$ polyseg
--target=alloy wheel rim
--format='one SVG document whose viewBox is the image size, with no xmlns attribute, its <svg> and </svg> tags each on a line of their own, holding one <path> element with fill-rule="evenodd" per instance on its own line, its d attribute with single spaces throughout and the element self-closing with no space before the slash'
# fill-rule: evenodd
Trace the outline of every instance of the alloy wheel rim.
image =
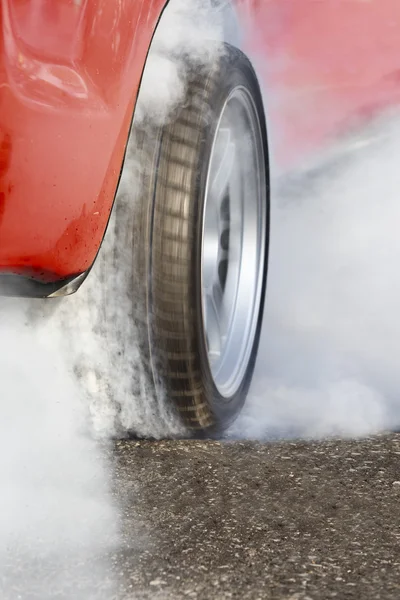
<svg viewBox="0 0 400 600">
<path fill-rule="evenodd" d="M 238 86 L 229 95 L 221 112 L 215 134 L 209 164 L 202 222 L 201 279 L 202 312 L 208 360 L 214 384 L 223 398 L 230 398 L 237 392 L 244 380 L 252 354 L 259 318 L 264 272 L 267 217 L 265 160 L 262 131 L 256 107 L 250 94 L 244 87 Z"/>
</svg>

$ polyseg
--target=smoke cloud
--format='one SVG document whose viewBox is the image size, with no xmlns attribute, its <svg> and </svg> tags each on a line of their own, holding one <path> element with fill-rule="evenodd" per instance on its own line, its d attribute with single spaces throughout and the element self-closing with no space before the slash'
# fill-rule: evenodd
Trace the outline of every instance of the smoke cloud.
<svg viewBox="0 0 400 600">
<path fill-rule="evenodd" d="M 247 408 L 235 426 L 232 434 L 251 437 L 286 436 L 317 437 L 330 435 L 360 436 L 399 426 L 400 420 L 400 371 L 398 367 L 400 352 L 400 321 L 397 314 L 400 301 L 400 280 L 398 274 L 398 259 L 400 255 L 400 238 L 398 234 L 400 175 L 397 165 L 400 124 L 392 115 L 369 129 L 338 152 L 335 160 L 315 174 L 305 172 L 289 185 L 282 185 L 282 179 L 273 181 L 270 269 L 265 318 L 257 371 Z"/>
<path fill-rule="evenodd" d="M 62 327 L 53 327 L 53 320 L 36 320 L 36 308 L 41 303 L 2 299 L 0 314 L 2 349 L 0 357 L 1 391 L 0 450 L 0 596 L 5 600 L 19 598 L 51 599 L 65 589 L 65 598 L 87 598 L 90 590 L 101 588 L 111 594 L 113 583 L 104 581 L 103 557 L 116 545 L 117 525 L 109 487 L 106 448 L 100 449 L 88 434 L 85 408 L 60 352 Z M 80 591 L 71 589 L 78 573 L 85 574 L 85 582 Z M 90 598 L 101 598 L 92 592 Z"/>
</svg>

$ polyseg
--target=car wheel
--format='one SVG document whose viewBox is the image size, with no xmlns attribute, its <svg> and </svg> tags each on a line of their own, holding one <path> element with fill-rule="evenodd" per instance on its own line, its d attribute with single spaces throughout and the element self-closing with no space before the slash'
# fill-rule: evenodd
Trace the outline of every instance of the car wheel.
<svg viewBox="0 0 400 600">
<path fill-rule="evenodd" d="M 189 79 L 185 100 L 170 122 L 156 129 L 132 130 L 127 150 L 128 154 L 139 157 L 143 166 L 140 197 L 134 208 L 134 314 L 142 355 L 147 365 L 148 388 L 177 412 L 186 428 L 193 432 L 218 433 L 229 425 L 242 408 L 251 382 L 259 341 L 266 284 L 269 226 L 269 197 L 266 129 L 262 100 L 256 77 L 249 61 L 241 52 L 227 45 L 218 59 Z"/>
</svg>

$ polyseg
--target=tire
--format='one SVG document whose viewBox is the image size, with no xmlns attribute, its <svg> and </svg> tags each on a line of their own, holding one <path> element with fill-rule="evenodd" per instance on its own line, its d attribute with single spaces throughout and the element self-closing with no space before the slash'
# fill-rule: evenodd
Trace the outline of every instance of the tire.
<svg viewBox="0 0 400 600">
<path fill-rule="evenodd" d="M 184 103 L 165 127 L 133 127 L 126 154 L 137 158 L 146 168 L 141 173 L 141 192 L 134 208 L 133 290 L 134 296 L 133 317 L 135 321 L 148 390 L 178 416 L 186 431 L 201 434 L 218 433 L 228 427 L 241 410 L 251 382 L 258 348 L 266 289 L 269 225 L 269 194 L 266 126 L 261 95 L 255 74 L 247 58 L 238 50 L 227 45 L 219 58 L 206 68 L 191 74 Z M 234 110 L 248 112 L 243 118 L 243 126 L 251 124 L 251 145 L 245 150 L 256 166 L 255 200 L 246 198 L 261 214 L 247 219 L 256 228 L 257 250 L 250 250 L 247 265 L 233 268 L 229 262 L 233 218 L 230 212 L 235 192 L 226 192 L 228 200 L 222 200 L 229 209 L 220 220 L 228 228 L 218 232 L 218 284 L 212 284 L 212 293 L 219 286 L 219 308 L 232 301 L 232 329 L 223 336 L 217 308 L 204 291 L 206 221 L 208 217 L 207 193 L 218 137 L 228 130 L 221 125 L 229 109 L 231 113 L 232 128 L 235 132 Z M 231 362 L 235 362 L 233 346 L 234 331 L 237 339 L 241 338 L 240 326 L 235 324 L 235 310 L 243 305 L 240 318 L 250 322 L 248 339 L 240 349 L 243 365 L 238 359 L 236 380 L 232 374 L 232 385 L 222 385 L 217 374 L 229 368 L 228 351 Z M 243 269 L 257 275 L 246 307 L 241 274 L 236 274 L 237 288 L 231 299 L 221 300 L 230 273 L 241 273 Z M 219 350 L 214 353 L 221 364 L 214 373 L 209 332 L 214 336 L 214 329 L 220 331 Z M 242 223 L 241 251 L 243 256 L 245 227 Z M 211 328 L 212 319 L 218 322 L 219 327 Z M 240 182 L 240 190 L 246 190 L 245 183 Z M 231 142 L 225 147 L 231 151 Z M 217 173 L 222 172 L 223 161 Z"/>
</svg>

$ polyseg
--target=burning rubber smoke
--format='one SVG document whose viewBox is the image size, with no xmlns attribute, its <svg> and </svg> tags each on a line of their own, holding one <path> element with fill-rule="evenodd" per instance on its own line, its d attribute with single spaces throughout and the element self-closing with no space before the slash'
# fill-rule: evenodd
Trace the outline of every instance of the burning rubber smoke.
<svg viewBox="0 0 400 600">
<path fill-rule="evenodd" d="M 233 428 L 236 435 L 264 438 L 273 435 L 317 437 L 332 435 L 357 436 L 399 427 L 400 422 L 400 371 L 398 367 L 400 352 L 400 321 L 398 317 L 400 302 L 400 280 L 398 276 L 400 204 L 398 200 L 400 176 L 397 166 L 400 126 L 398 119 L 391 116 L 363 132 L 332 165 L 321 169 L 317 176 L 306 172 L 290 186 L 281 186 L 274 180 L 272 187 L 272 223 L 269 280 L 264 327 L 256 376 L 248 408 Z"/>
<path fill-rule="evenodd" d="M 46 560 L 51 566 L 45 591 L 39 590 L 37 598 L 54 598 L 54 589 L 72 582 L 82 558 L 91 557 L 89 590 L 96 574 L 104 571 L 101 556 L 114 548 L 118 537 L 116 509 L 111 499 L 107 458 L 89 431 L 106 439 L 128 429 L 154 437 L 183 435 L 180 424 L 148 396 L 131 311 L 132 285 L 131 258 L 134 247 L 134 204 L 140 200 L 140 180 L 143 167 L 134 152 L 127 152 L 129 164 L 106 237 L 93 271 L 76 296 L 50 301 L 1 300 L 0 323 L 2 344 L 0 367 L 2 384 L 1 405 L 0 597 L 16 598 L 23 584 L 31 593 L 42 577 L 37 561 Z M 302 436 L 357 435 L 372 433 L 400 423 L 400 371 L 396 363 L 400 354 L 400 285 L 398 275 L 400 204 L 400 173 L 397 166 L 400 126 L 391 122 L 370 133 L 370 144 L 348 156 L 341 167 L 323 170 L 315 180 L 305 173 L 289 191 L 272 179 L 271 251 L 265 321 L 256 375 L 246 410 L 231 431 L 232 435 L 265 438 L 278 435 Z M 186 79 L 181 55 L 190 55 L 195 64 L 209 58 L 211 45 L 203 40 L 221 39 L 222 31 L 217 18 L 211 20 L 202 0 L 173 0 L 165 12 L 154 41 L 135 117 L 135 127 L 162 124 L 184 95 Z M 80 599 L 75 590 L 67 597 Z M 21 579 L 21 561 L 25 572 Z"/>
</svg>

